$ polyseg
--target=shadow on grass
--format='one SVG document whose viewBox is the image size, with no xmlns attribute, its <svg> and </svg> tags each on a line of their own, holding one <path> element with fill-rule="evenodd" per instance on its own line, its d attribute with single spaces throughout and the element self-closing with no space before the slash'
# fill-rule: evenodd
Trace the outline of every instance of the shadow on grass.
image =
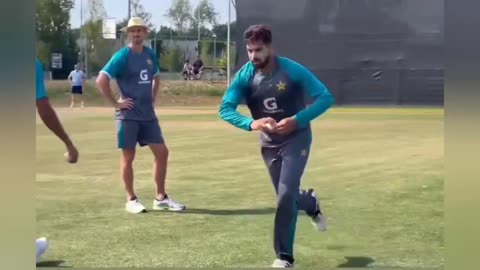
<svg viewBox="0 0 480 270">
<path fill-rule="evenodd" d="M 348 261 L 337 266 L 339 268 L 355 268 L 370 267 L 371 265 L 374 261 L 371 257 L 346 257 L 344 258 Z"/>
<path fill-rule="evenodd" d="M 54 261 L 44 261 L 40 262 L 35 266 L 38 268 L 73 268 L 70 266 L 66 266 L 61 264 L 65 264 L 65 261 L 60 260 L 56 260 Z"/>
<path fill-rule="evenodd" d="M 178 214 L 198 214 L 205 215 L 224 216 L 247 215 L 267 215 L 274 214 L 276 210 L 275 208 L 250 209 L 206 209 L 192 208 L 188 208 L 184 211 L 177 212 L 173 212 L 162 210 L 151 210 L 148 212 L 161 213 L 166 212 Z"/>
</svg>

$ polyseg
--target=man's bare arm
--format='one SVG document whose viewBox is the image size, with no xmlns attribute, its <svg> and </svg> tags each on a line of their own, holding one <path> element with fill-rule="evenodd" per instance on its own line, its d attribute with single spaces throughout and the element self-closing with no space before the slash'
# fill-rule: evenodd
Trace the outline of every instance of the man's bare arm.
<svg viewBox="0 0 480 270">
<path fill-rule="evenodd" d="M 128 99 L 117 101 L 113 95 L 112 92 L 110 85 L 110 79 L 105 73 L 101 72 L 100 73 L 96 81 L 97 88 L 98 88 L 114 108 L 119 109 L 132 109 L 134 105 L 133 101 L 130 99 Z"/>
<path fill-rule="evenodd" d="M 114 98 L 110 85 L 110 81 L 109 77 L 105 74 L 103 73 L 99 73 L 99 75 L 96 80 L 96 85 L 97 87 L 105 97 L 110 104 L 114 107 L 117 108 L 118 104 L 117 100 Z"/>
<path fill-rule="evenodd" d="M 67 147 L 72 146 L 73 144 L 68 135 L 65 131 L 56 113 L 49 102 L 48 98 L 44 98 L 36 102 L 37 111 L 41 119 L 48 128 L 60 139 L 64 142 Z"/>
<path fill-rule="evenodd" d="M 160 83 L 160 76 L 155 76 L 153 80 L 152 88 L 152 92 L 153 104 L 155 104 L 157 96 L 158 96 L 159 87 Z"/>
</svg>

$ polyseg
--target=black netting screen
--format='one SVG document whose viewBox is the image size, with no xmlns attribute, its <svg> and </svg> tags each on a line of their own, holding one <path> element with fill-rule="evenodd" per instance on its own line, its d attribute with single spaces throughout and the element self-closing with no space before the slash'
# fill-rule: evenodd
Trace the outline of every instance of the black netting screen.
<svg viewBox="0 0 480 270">
<path fill-rule="evenodd" d="M 444 70 L 443 47 L 443 28 L 444 0 L 260 0 L 236 0 L 238 33 L 234 38 L 238 45 L 238 56 L 237 69 L 248 60 L 243 44 L 243 32 L 249 25 L 261 23 L 271 25 L 273 32 L 274 46 L 278 54 L 288 57 L 303 64 L 312 70 L 329 88 L 335 96 L 338 104 L 364 104 L 373 103 L 443 105 L 443 78 Z"/>
</svg>

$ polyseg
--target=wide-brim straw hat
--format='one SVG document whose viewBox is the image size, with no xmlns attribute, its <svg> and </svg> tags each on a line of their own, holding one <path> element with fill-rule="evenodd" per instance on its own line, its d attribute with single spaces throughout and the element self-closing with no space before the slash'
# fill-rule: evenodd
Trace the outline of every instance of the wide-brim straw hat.
<svg viewBox="0 0 480 270">
<path fill-rule="evenodd" d="M 147 26 L 145 24 L 142 18 L 138 17 L 133 17 L 129 19 L 127 26 L 120 29 L 123 32 L 128 32 L 129 29 L 133 27 L 142 27 L 146 29 L 144 30 L 149 30 Z"/>
</svg>

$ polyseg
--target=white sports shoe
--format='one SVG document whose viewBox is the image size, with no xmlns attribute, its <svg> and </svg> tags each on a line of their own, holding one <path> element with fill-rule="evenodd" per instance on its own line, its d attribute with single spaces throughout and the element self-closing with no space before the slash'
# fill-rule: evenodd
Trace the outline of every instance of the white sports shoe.
<svg viewBox="0 0 480 270">
<path fill-rule="evenodd" d="M 311 194 L 315 199 L 317 201 L 316 208 L 316 215 L 312 217 L 311 216 L 311 221 L 317 230 L 322 231 L 326 231 L 327 229 L 327 219 L 323 212 L 321 210 L 319 201 L 314 192 L 312 188 L 311 190 L 308 191 L 312 193 Z"/>
<path fill-rule="evenodd" d="M 294 265 L 285 260 L 276 259 L 273 263 L 271 267 L 274 268 L 294 268 Z"/>
<path fill-rule="evenodd" d="M 178 203 L 169 198 L 168 195 L 164 198 L 164 199 L 160 201 L 156 199 L 154 199 L 153 204 L 153 209 L 156 210 L 162 210 L 177 211 L 181 211 L 186 209 L 186 206 L 180 203 Z"/>
<path fill-rule="evenodd" d="M 40 260 L 40 257 L 47 251 L 49 247 L 49 243 L 47 239 L 44 237 L 42 238 L 38 238 L 36 241 L 36 263 L 37 265 Z"/>
<path fill-rule="evenodd" d="M 146 211 L 146 209 L 141 202 L 137 199 L 133 200 L 131 200 L 126 203 L 126 211 L 134 214 L 143 213 L 147 212 Z"/>
</svg>

